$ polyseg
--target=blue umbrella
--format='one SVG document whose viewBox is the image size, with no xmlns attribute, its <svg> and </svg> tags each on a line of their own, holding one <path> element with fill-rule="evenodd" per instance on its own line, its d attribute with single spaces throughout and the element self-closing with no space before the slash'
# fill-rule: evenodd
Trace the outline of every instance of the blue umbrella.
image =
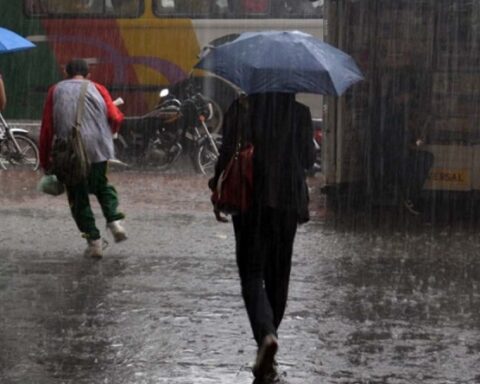
<svg viewBox="0 0 480 384">
<path fill-rule="evenodd" d="M 0 27 L 0 53 L 7 53 L 34 48 L 35 46 L 33 43 L 12 31 L 5 28 Z"/>
<path fill-rule="evenodd" d="M 349 86 L 363 79 L 363 75 L 350 55 L 306 33 L 298 31 L 266 31 L 264 32 L 245 32 L 232 41 L 209 48 L 202 56 L 195 67 L 213 72 L 238 86 L 248 94 L 268 92 L 283 92 L 294 93 L 301 92 L 337 96 L 342 94 Z"/>
</svg>

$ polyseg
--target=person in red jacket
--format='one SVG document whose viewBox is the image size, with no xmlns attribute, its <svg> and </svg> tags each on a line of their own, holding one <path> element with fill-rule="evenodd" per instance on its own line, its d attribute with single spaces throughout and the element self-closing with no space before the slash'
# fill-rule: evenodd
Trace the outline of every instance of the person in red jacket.
<svg viewBox="0 0 480 384">
<path fill-rule="evenodd" d="M 51 167 L 51 153 L 54 137 L 67 138 L 74 124 L 82 86 L 86 84 L 84 107 L 80 131 L 91 166 L 87 179 L 73 186 L 65 186 L 72 215 L 79 229 L 87 240 L 88 245 L 85 252 L 86 256 L 99 258 L 103 256 L 103 243 L 100 232 L 95 223 L 95 218 L 90 206 L 89 193 L 94 194 L 97 198 L 107 223 L 107 228 L 111 231 L 116 242 L 122 241 L 127 238 L 125 230 L 120 221 L 124 219 L 124 214 L 118 211 L 118 196 L 115 188 L 108 182 L 107 173 L 107 160 L 114 158 L 113 134 L 118 132 L 124 116 L 115 105 L 107 89 L 102 85 L 89 80 L 89 68 L 85 60 L 79 59 L 73 59 L 66 66 L 66 79 L 50 87 L 47 96 L 44 107 L 39 140 L 40 164 L 43 170 L 48 173 Z"/>
</svg>

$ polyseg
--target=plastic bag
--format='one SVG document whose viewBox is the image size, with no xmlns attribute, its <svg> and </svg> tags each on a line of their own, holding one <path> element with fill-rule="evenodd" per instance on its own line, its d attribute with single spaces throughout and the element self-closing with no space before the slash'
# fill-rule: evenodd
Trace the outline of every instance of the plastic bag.
<svg viewBox="0 0 480 384">
<path fill-rule="evenodd" d="M 64 184 L 59 181 L 56 175 L 50 174 L 52 175 L 43 175 L 38 183 L 37 188 L 38 191 L 51 195 L 56 196 L 60 195 L 65 192 L 65 188 Z"/>
</svg>

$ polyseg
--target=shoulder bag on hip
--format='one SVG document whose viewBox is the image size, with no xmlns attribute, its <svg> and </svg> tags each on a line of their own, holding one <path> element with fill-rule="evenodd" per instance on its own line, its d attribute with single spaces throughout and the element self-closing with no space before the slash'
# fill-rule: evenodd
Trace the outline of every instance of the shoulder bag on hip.
<svg viewBox="0 0 480 384">
<path fill-rule="evenodd" d="M 236 149 L 233 155 L 220 175 L 215 189 L 212 193 L 211 200 L 215 207 L 220 211 L 227 214 L 239 214 L 248 210 L 252 206 L 253 184 L 253 162 L 254 146 L 250 143 L 243 143 L 239 129 L 237 135 L 237 140 Z"/>
</svg>

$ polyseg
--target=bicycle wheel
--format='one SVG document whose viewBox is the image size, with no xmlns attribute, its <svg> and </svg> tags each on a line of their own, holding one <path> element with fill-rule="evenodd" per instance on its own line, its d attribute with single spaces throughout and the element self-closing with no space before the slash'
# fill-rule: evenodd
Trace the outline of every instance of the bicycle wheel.
<svg viewBox="0 0 480 384">
<path fill-rule="evenodd" d="M 13 167 L 21 169 L 27 169 L 35 171 L 39 169 L 39 151 L 35 142 L 29 137 L 24 134 L 15 133 L 14 137 L 19 147 L 20 151 L 18 151 L 12 140 L 7 139 L 0 144 L 0 167 L 7 169 Z"/>
</svg>

